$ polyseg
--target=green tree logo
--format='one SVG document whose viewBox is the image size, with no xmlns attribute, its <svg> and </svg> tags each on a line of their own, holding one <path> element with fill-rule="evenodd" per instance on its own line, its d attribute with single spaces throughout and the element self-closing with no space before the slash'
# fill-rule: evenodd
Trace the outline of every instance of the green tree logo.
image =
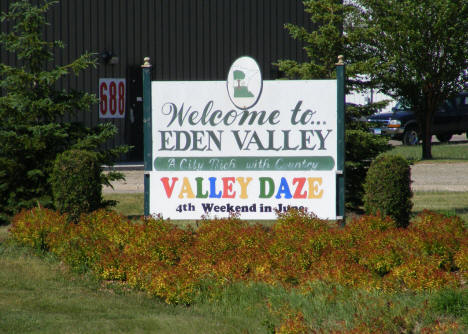
<svg viewBox="0 0 468 334">
<path fill-rule="evenodd" d="M 245 56 L 237 59 L 232 65 L 229 72 L 227 82 L 227 88 L 229 96 L 232 102 L 237 108 L 245 110 L 254 106 L 258 101 L 262 92 L 263 84 L 260 68 L 255 60 L 250 57 Z"/>
<path fill-rule="evenodd" d="M 244 72 L 239 70 L 235 70 L 233 74 L 234 78 L 234 79 L 237 83 L 237 84 L 234 88 L 234 97 L 239 98 L 243 98 L 254 97 L 254 94 L 249 91 L 247 85 L 241 85 L 241 81 L 245 79 L 245 74 Z"/>
</svg>

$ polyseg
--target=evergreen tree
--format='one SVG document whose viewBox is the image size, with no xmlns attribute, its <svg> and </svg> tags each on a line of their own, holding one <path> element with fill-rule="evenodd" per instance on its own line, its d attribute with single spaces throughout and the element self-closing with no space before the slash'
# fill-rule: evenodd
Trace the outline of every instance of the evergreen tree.
<svg viewBox="0 0 468 334">
<path fill-rule="evenodd" d="M 37 205 L 52 206 L 51 186 L 49 178 L 56 155 L 70 148 L 92 150 L 97 151 L 101 163 L 112 165 L 119 155 L 129 149 L 124 147 L 108 150 L 100 149 L 103 143 L 116 134 L 116 128 L 110 123 L 101 125 L 93 130 L 78 124 L 59 122 L 62 116 L 69 113 L 89 112 L 91 105 L 98 101 L 92 94 L 72 90 L 68 91 L 56 89 L 56 83 L 65 76 L 70 74 L 77 75 L 82 71 L 96 66 L 95 56 L 90 53 L 85 53 L 69 65 L 53 66 L 54 50 L 65 48 L 61 41 L 48 42 L 43 39 L 43 30 L 47 26 L 46 13 L 56 2 L 46 0 L 36 6 L 25 0 L 21 0 L 11 4 L 8 12 L 1 14 L 1 24 L 8 23 L 11 28 L 9 32 L 0 34 L 0 43 L 3 49 L 15 55 L 17 59 L 17 66 L 10 66 L 0 63 L 0 122 L 0 222 L 6 220 L 21 208 Z M 111 180 L 124 178 L 119 172 L 102 175 L 102 184 L 108 184 Z"/>
</svg>

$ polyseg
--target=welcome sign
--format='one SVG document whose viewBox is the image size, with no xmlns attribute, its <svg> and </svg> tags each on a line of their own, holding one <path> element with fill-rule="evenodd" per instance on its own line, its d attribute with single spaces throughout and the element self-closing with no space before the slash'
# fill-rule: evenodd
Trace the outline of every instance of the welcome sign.
<svg viewBox="0 0 468 334">
<path fill-rule="evenodd" d="M 251 57 L 242 57 L 233 62 L 226 81 L 151 82 L 152 111 L 151 118 L 152 155 L 151 168 L 149 174 L 149 210 L 151 214 L 162 214 L 165 218 L 178 219 L 198 219 L 202 216 L 221 217 L 236 213 L 243 219 L 275 219 L 277 211 L 283 212 L 291 207 L 304 209 L 326 219 L 336 219 L 337 215 L 337 80 L 293 81 L 287 80 L 263 81 L 258 64 Z"/>
</svg>

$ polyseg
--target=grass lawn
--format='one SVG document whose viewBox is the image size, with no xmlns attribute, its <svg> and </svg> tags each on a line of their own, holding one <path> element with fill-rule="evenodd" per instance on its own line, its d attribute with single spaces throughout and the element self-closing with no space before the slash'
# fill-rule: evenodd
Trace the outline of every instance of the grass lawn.
<svg viewBox="0 0 468 334">
<path fill-rule="evenodd" d="M 418 213 L 425 209 L 429 209 L 438 212 L 451 215 L 457 215 L 464 219 L 468 225 L 468 192 L 415 192 L 413 199 L 413 212 Z"/>
<path fill-rule="evenodd" d="M 193 306 L 170 306 L 136 291 L 129 291 L 121 287 L 97 282 L 90 276 L 81 276 L 65 271 L 62 265 L 52 258 L 33 254 L 28 250 L 4 242 L 6 227 L 0 227 L 0 313 L 0 333 L 209 333 L 270 333 L 287 313 L 300 309 L 311 328 L 328 331 L 358 324 L 372 324 L 376 322 L 390 333 L 396 333 L 402 328 L 419 328 L 433 324 L 437 321 L 448 323 L 457 318 L 459 326 L 468 325 L 468 317 L 464 312 L 468 306 L 468 294 L 466 290 L 454 290 L 437 293 L 407 293 L 385 294 L 352 289 L 345 289 L 338 286 L 315 285 L 305 294 L 262 284 L 243 285 L 235 284 L 203 300 L 197 300 Z"/>
<path fill-rule="evenodd" d="M 118 202 L 115 208 L 116 211 L 121 213 L 127 216 L 142 216 L 144 209 L 144 193 L 113 193 L 111 194 L 104 194 L 103 196 L 105 200 L 114 200 Z"/>
<path fill-rule="evenodd" d="M 464 143 L 460 144 L 455 142 L 451 143 L 445 144 L 434 143 L 432 146 L 432 151 L 433 159 L 431 162 L 441 162 L 454 161 L 452 162 L 468 161 L 468 144 Z M 411 161 L 420 161 L 422 158 L 422 149 L 421 145 L 417 145 L 413 146 L 395 146 L 385 154 L 389 154 L 400 155 Z"/>
<path fill-rule="evenodd" d="M 261 325 L 259 321 L 239 319 L 235 314 L 221 316 L 209 307 L 200 307 L 169 306 L 138 292 L 121 289 L 111 289 L 86 276 L 79 276 L 65 272 L 59 263 L 50 258 L 34 256 L 24 249 L 11 246 L 0 246 L 0 329 L 0 333 L 220 333 L 239 332 L 237 328 L 247 326 L 242 322 L 248 322 L 247 327 L 254 328 Z"/>
</svg>

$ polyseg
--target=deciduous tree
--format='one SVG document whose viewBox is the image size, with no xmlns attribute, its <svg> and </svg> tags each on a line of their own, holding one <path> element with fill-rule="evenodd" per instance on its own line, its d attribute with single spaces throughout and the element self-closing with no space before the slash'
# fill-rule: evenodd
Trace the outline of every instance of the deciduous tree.
<svg viewBox="0 0 468 334">
<path fill-rule="evenodd" d="M 422 154 L 425 159 L 431 159 L 431 138 L 434 113 L 446 99 L 466 88 L 466 71 L 468 67 L 468 2 L 463 0 L 309 0 L 303 3 L 317 29 L 309 32 L 302 27 L 291 25 L 287 26 L 292 36 L 303 41 L 310 61 L 300 64 L 290 61 L 279 62 L 279 67 L 289 77 L 312 78 L 328 78 L 334 75 L 333 61 L 338 53 L 344 54 L 348 64 L 347 71 L 351 79 L 348 83 L 350 89 L 374 88 L 397 99 L 404 99 L 406 104 L 416 113 L 423 139 Z"/>
<path fill-rule="evenodd" d="M 361 38 L 351 47 L 356 50 L 360 50 L 367 62 L 373 64 L 372 68 L 367 68 L 383 91 L 397 98 L 404 99 L 417 116 L 422 134 L 422 155 L 424 159 L 431 159 L 431 139 L 434 114 L 438 108 L 447 99 L 466 88 L 466 78 L 464 74 L 468 67 L 468 1 L 464 0 L 354 0 L 360 12 L 355 25 L 355 31 Z"/>
</svg>

